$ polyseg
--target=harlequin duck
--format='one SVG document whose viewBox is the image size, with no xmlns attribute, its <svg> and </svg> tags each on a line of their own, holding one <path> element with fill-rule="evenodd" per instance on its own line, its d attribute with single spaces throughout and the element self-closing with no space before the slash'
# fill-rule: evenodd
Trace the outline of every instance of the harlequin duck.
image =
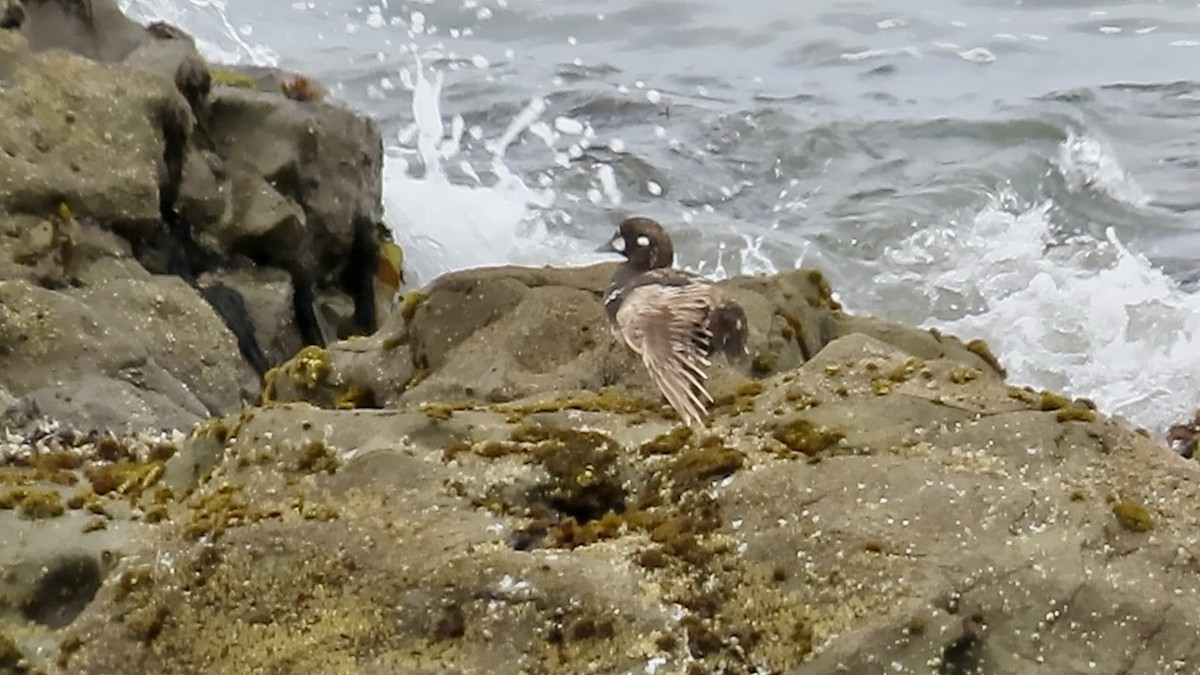
<svg viewBox="0 0 1200 675">
<path fill-rule="evenodd" d="M 1200 410 L 1197 410 L 1191 423 L 1178 424 L 1173 426 L 1168 430 L 1167 439 L 1168 445 L 1178 454 L 1187 459 L 1192 459 L 1200 445 Z"/>
<path fill-rule="evenodd" d="M 708 403 L 714 402 L 704 385 L 711 355 L 720 351 L 730 358 L 739 358 L 746 353 L 747 320 L 744 309 L 708 280 L 689 272 L 673 268 L 674 251 L 670 238 L 660 224 L 650 218 L 634 217 L 621 222 L 615 235 L 597 251 L 619 253 L 627 259 L 616 271 L 604 298 L 605 306 L 615 334 L 640 356 L 652 380 L 686 424 L 697 426 L 702 425 Z"/>
</svg>

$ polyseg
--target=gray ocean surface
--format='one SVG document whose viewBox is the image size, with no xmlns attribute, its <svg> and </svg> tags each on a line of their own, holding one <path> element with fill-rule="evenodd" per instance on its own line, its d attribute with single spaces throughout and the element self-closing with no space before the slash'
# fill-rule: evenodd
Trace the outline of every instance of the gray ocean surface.
<svg viewBox="0 0 1200 675">
<path fill-rule="evenodd" d="M 392 156 L 387 174 L 388 218 L 413 265 L 414 283 L 454 267 L 505 261 L 580 264 L 623 214 L 654 215 L 676 233 L 680 264 L 719 275 L 768 272 L 803 265 L 823 268 L 848 309 L 989 340 L 1016 383 L 1064 390 L 1157 433 L 1200 406 L 1200 32 L 1200 10 L 1194 2 L 993 1 L 989 0 L 793 3 L 762 0 L 430 0 L 419 2 L 328 0 L 127 0 L 136 16 L 174 21 L 198 36 L 210 58 L 274 64 L 310 74 L 329 85 L 334 97 L 377 118 Z"/>
</svg>

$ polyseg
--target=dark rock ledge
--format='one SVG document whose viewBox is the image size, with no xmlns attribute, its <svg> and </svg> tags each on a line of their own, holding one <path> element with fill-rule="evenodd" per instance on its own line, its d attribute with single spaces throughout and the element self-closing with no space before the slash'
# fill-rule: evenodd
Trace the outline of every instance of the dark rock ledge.
<svg viewBox="0 0 1200 675">
<path fill-rule="evenodd" d="M 101 2 L 0 2 L 0 341 L 0 673 L 122 673 L 888 673 L 1189 673 L 1200 664 L 1199 473 L 1196 466 L 1078 401 L 1009 385 L 986 345 L 845 313 L 815 269 L 722 283 L 748 310 L 751 358 L 744 368 L 718 367 L 712 424 L 698 433 L 681 427 L 629 352 L 610 337 L 599 298 L 612 266 L 571 269 L 496 268 L 450 274 L 411 294 L 373 333 L 368 281 L 346 272 L 375 255 L 379 140 L 368 122 L 314 99 L 320 90 L 286 75 L 218 71 L 226 83 L 200 96 L 190 43 L 170 26 L 134 27 Z M 300 315 L 354 303 L 324 331 L 371 334 L 321 346 Z M 158 75 L 137 67 L 147 49 L 186 54 Z M 174 179 L 170 149 L 180 127 L 186 130 L 181 174 Z M 267 369 L 260 392 L 247 345 L 259 347 Z M 46 29 L 45 21 L 76 22 L 74 32 Z"/>
</svg>

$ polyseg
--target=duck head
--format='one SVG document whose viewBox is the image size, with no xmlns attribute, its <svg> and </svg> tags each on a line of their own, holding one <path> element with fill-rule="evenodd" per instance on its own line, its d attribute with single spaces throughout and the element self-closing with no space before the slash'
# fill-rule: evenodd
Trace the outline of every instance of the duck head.
<svg viewBox="0 0 1200 675">
<path fill-rule="evenodd" d="M 669 236 L 659 223 L 649 218 L 641 217 L 632 217 L 621 222 L 613 236 L 607 243 L 598 248 L 596 252 L 608 252 L 617 253 L 627 258 L 627 265 L 640 272 L 672 266 L 674 255 L 673 246 Z"/>
</svg>

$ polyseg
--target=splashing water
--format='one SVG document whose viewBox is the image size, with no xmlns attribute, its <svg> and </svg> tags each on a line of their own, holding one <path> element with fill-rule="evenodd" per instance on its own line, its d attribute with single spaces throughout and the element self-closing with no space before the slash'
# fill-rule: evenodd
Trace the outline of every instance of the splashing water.
<svg viewBox="0 0 1200 675">
<path fill-rule="evenodd" d="M 410 264 L 406 272 L 410 285 L 421 285 L 448 271 L 482 266 L 510 264 L 571 266 L 597 261 L 592 245 L 570 236 L 551 232 L 544 222 L 559 197 L 548 174 L 541 173 L 538 187 L 531 187 L 504 162 L 507 150 L 521 139 L 534 139 L 544 145 L 549 163 L 563 169 L 590 144 L 600 144 L 590 125 L 559 115 L 552 126 L 541 120 L 548 107 L 545 100 L 536 96 L 493 138 L 485 138 L 481 128 L 471 130 L 490 155 L 485 166 L 476 166 L 464 158 L 455 168 L 473 184 L 450 178 L 443 164 L 458 157 L 464 148 L 464 120 L 454 115 L 447 130 L 440 108 L 444 78 L 439 70 L 429 76 L 419 56 L 414 55 L 414 66 L 400 70 L 400 81 L 412 94 L 413 122 L 397 134 L 397 144 L 388 149 L 384 169 L 386 220 Z M 622 197 L 611 165 L 599 161 L 592 169 L 592 186 L 585 190 L 586 199 L 595 204 L 621 205 Z M 562 221 L 570 222 L 569 212 L 560 209 L 552 213 Z M 424 168 L 423 174 L 415 170 L 414 162 Z M 490 182 L 483 181 L 481 173 L 493 177 Z"/>
<path fill-rule="evenodd" d="M 412 70 L 401 70 L 401 80 L 412 93 L 413 124 L 398 133 L 399 144 L 388 149 L 384 166 L 385 202 L 388 223 L 397 242 L 404 248 L 409 265 L 410 284 L 420 285 L 452 269 L 509 263 L 524 248 L 533 248 L 532 241 L 545 238 L 545 230 L 533 217 L 532 207 L 550 208 L 556 195 L 551 189 L 531 189 L 503 163 L 504 152 L 513 139 L 537 119 L 545 109 L 545 102 L 534 98 L 499 137 L 488 144 L 493 154 L 488 168 L 496 181 L 484 187 L 476 169 L 464 160 L 461 172 L 476 179 L 476 186 L 452 183 L 441 164 L 456 157 L 461 149 L 464 127 L 461 116 L 453 117 L 448 136 L 439 110 L 443 76 L 440 71 L 428 79 L 419 59 Z M 424 164 L 424 176 L 414 177 L 409 158 Z"/>
<path fill-rule="evenodd" d="M 928 300 L 931 317 L 924 324 L 967 338 L 978 336 L 987 340 L 1008 369 L 1010 380 L 1092 398 L 1105 413 L 1123 417 L 1157 432 L 1190 415 L 1194 402 L 1188 395 L 1200 375 L 1200 297 L 1185 292 L 1142 256 L 1127 250 L 1110 227 L 1101 241 L 1081 236 L 1053 246 L 1053 226 L 1047 218 L 1048 202 L 1024 209 L 1013 209 L 1014 195 L 999 194 L 969 222 L 914 234 L 888 251 L 890 261 L 909 270 L 878 275 L 877 283 L 920 288 Z"/>
<path fill-rule="evenodd" d="M 1071 191 L 1079 191 L 1086 188 L 1091 188 L 1116 200 L 1130 205 L 1143 206 L 1151 199 L 1099 140 L 1086 135 L 1081 135 L 1072 130 L 1065 141 L 1059 145 L 1055 162 Z"/>
<path fill-rule="evenodd" d="M 412 55 L 412 66 L 399 69 L 399 81 L 411 94 L 412 123 L 397 133 L 396 143 L 387 149 L 383 168 L 385 219 L 395 239 L 406 252 L 406 284 L 417 287 L 448 271 L 491 265 L 516 264 L 578 265 L 598 259 L 591 246 L 574 238 L 551 232 L 546 225 L 547 214 L 569 223 L 572 217 L 563 210 L 551 211 L 558 198 L 553 179 L 544 171 L 535 177 L 538 187 L 532 187 L 505 163 L 506 152 L 515 143 L 527 140 L 544 144 L 549 164 L 565 169 L 597 138 L 591 125 L 562 115 L 555 117 L 552 125 L 542 120 L 548 109 L 547 100 L 536 95 L 494 137 L 488 138 L 484 129 L 475 126 L 464 140 L 465 123 L 461 115 L 451 117 L 448 129 L 441 111 L 444 71 L 426 68 L 423 60 L 443 58 L 442 43 L 424 53 L 419 46 L 424 38 L 439 32 L 421 12 L 412 12 L 406 32 L 410 41 L 405 51 Z M 587 198 L 594 203 L 621 204 L 612 166 L 601 162 L 596 164 Z M 453 179 L 446 169 L 446 163 L 459 158 L 471 141 L 486 150 L 487 158 L 477 165 L 467 158 L 459 159 Z M 469 59 L 474 67 L 485 71 L 492 66 L 486 57 L 476 54 Z M 476 15 L 483 22 L 492 16 L 490 10 Z"/>
</svg>

